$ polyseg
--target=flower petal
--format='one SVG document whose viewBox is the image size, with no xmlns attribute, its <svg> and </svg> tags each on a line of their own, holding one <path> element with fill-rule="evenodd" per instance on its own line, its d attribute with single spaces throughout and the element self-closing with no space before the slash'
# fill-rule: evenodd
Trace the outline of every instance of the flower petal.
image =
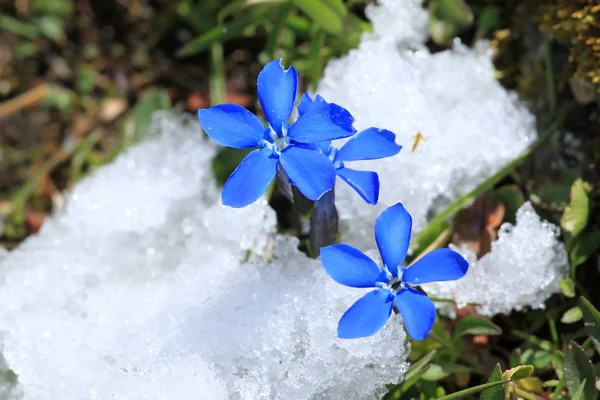
<svg viewBox="0 0 600 400">
<path fill-rule="evenodd" d="M 239 105 L 233 104 L 222 104 L 206 109 L 199 109 L 198 112 L 199 121 L 208 136 L 220 145 L 237 148 L 253 148 L 258 146 L 258 143 L 263 137 L 265 129 L 262 122 L 252 113 Z"/>
<path fill-rule="evenodd" d="M 224 205 L 230 206 L 236 208 L 244 207 L 256 201 L 265 191 L 276 174 L 278 159 L 269 148 L 261 148 L 250 152 L 241 162 L 225 183 L 222 193 L 222 201 Z"/>
<path fill-rule="evenodd" d="M 369 128 L 357 134 L 341 147 L 337 155 L 337 160 L 344 161 L 366 160 L 383 158 L 392 156 L 397 154 L 403 146 L 395 144 L 395 134 L 388 130 L 373 128 Z"/>
<path fill-rule="evenodd" d="M 435 305 L 428 296 L 411 288 L 407 288 L 399 291 L 395 296 L 394 303 L 402 316 L 405 327 L 410 336 L 416 340 L 424 340 L 433 326 L 436 316 Z"/>
<path fill-rule="evenodd" d="M 298 78 L 296 69 L 292 66 L 286 71 L 279 60 L 273 60 L 267 64 L 259 74 L 257 90 L 260 103 L 266 118 L 272 128 L 276 131 L 279 136 L 282 136 L 282 125 L 287 122 L 290 118 L 295 101 L 298 84 Z"/>
<path fill-rule="evenodd" d="M 412 225 L 412 219 L 410 215 L 401 203 L 396 204 L 383 211 L 376 221 L 375 226 L 375 233 L 376 241 L 384 263 L 394 276 L 398 276 L 398 268 L 406 257 L 410 241 Z"/>
<path fill-rule="evenodd" d="M 377 173 L 370 171 L 359 171 L 343 167 L 343 168 L 336 169 L 336 174 L 342 178 L 346 182 L 369 204 L 373 205 L 377 204 L 379 193 L 379 181 Z"/>
<path fill-rule="evenodd" d="M 431 282 L 454 280 L 462 278 L 466 273 L 470 264 L 460 254 L 447 248 L 435 250 L 425 255 L 411 266 L 404 271 L 403 280 L 410 284 L 416 285 Z"/>
<path fill-rule="evenodd" d="M 333 103 L 329 103 L 326 107 L 313 107 L 307 112 L 301 115 L 298 119 L 290 128 L 287 134 L 289 138 L 298 143 L 314 143 L 342 138 L 352 136 L 356 131 L 352 125 L 354 120 L 347 110 Z"/>
<path fill-rule="evenodd" d="M 281 165 L 294 185 L 309 199 L 314 201 L 319 199 L 325 192 L 332 189 L 335 182 L 335 171 L 332 162 L 318 150 L 306 148 L 290 145 L 282 151 L 280 158 Z"/>
<path fill-rule="evenodd" d="M 316 95 L 313 100 L 308 93 L 304 93 L 301 97 L 298 104 L 298 110 L 299 116 L 306 113 L 313 109 L 313 107 L 328 107 L 328 103 L 324 100 L 322 96 Z"/>
<path fill-rule="evenodd" d="M 381 271 L 377 265 L 372 259 L 356 248 L 343 244 L 337 244 L 321 248 L 320 252 L 321 256 L 321 262 L 327 274 L 334 280 L 342 285 L 359 288 L 374 287 L 378 277 Z"/>
<path fill-rule="evenodd" d="M 338 324 L 338 338 L 350 339 L 365 337 L 373 335 L 383 328 L 391 314 L 393 302 L 393 297 L 389 291 L 380 289 L 369 292 L 353 304 L 344 314 L 341 318 Z"/>
</svg>

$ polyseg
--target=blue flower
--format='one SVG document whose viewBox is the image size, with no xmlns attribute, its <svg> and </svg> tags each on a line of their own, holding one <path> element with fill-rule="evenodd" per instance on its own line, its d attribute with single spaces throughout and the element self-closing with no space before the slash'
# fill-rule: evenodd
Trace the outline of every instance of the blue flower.
<svg viewBox="0 0 600 400">
<path fill-rule="evenodd" d="M 316 143 L 351 136 L 357 132 L 352 125 L 354 120 L 350 113 L 340 106 L 331 103 L 302 114 L 294 124 L 288 124 L 294 105 L 298 86 L 297 71 L 293 67 L 285 70 L 278 59 L 268 63 L 258 76 L 258 97 L 268 124 L 265 128 L 259 118 L 241 106 L 233 104 L 224 104 L 205 109 L 198 110 L 199 120 L 205 132 L 216 142 L 224 146 L 245 149 L 257 148 L 246 156 L 225 183 L 222 194 L 223 204 L 237 208 L 246 206 L 257 200 L 265 191 L 276 174 L 278 166 L 282 167 L 292 183 L 310 200 L 317 200 L 327 191 L 331 190 L 335 182 L 335 170 L 330 159 L 315 147 Z"/>
<path fill-rule="evenodd" d="M 372 127 L 358 133 L 348 141 L 339 149 L 331 146 L 331 141 L 323 141 L 314 146 L 319 149 L 333 161 L 336 175 L 348 184 L 369 204 L 374 205 L 378 202 L 380 182 L 377 173 L 370 171 L 359 171 L 345 167 L 345 162 L 385 158 L 398 154 L 402 146 L 395 144 L 395 134 L 391 131 Z M 298 108 L 300 115 L 330 105 L 319 94 L 313 100 L 305 93 L 300 100 Z"/>
<path fill-rule="evenodd" d="M 381 329 L 390 317 L 394 305 L 401 314 L 407 331 L 413 339 L 423 340 L 432 328 L 436 315 L 434 303 L 423 293 L 412 287 L 425 283 L 440 281 L 456 280 L 464 276 L 468 269 L 469 264 L 461 255 L 449 249 L 440 249 L 432 251 L 407 268 L 401 266 L 408 252 L 412 223 L 411 217 L 402 204 L 398 203 L 384 211 L 378 218 L 375 225 L 375 237 L 383 262 L 381 270 L 373 260 L 360 251 L 350 246 L 342 244 L 328 246 L 321 249 L 321 260 L 327 274 L 337 282 L 346 286 L 361 288 L 375 287 L 376 289 L 366 294 L 352 305 L 341 318 L 338 325 L 338 337 L 343 338 L 358 338 L 373 335 Z"/>
</svg>

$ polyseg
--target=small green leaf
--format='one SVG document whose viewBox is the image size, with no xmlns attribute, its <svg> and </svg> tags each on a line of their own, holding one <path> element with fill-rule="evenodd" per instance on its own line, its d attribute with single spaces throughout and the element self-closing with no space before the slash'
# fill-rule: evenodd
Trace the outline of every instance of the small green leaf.
<svg viewBox="0 0 600 400">
<path fill-rule="evenodd" d="M 520 365 L 514 368 L 504 371 L 503 375 L 503 379 L 509 379 L 513 381 L 517 381 L 521 379 L 529 377 L 533 372 L 535 368 L 531 365 Z"/>
<path fill-rule="evenodd" d="M 566 311 L 563 315 L 561 319 L 561 322 L 565 324 L 571 324 L 577 322 L 582 319 L 583 316 L 582 311 L 580 307 L 576 306 Z"/>
<path fill-rule="evenodd" d="M 582 310 L 584 322 L 588 334 L 593 341 L 596 348 L 600 354 L 600 313 L 587 299 L 582 296 L 580 299 L 579 303 Z"/>
<path fill-rule="evenodd" d="M 583 390 L 583 399 L 588 400 L 595 400 L 595 380 L 594 371 L 591 363 L 585 353 L 577 343 L 571 341 L 568 346 L 568 348 L 564 358 L 564 376 L 569 393 L 575 394 L 582 383 L 582 382 L 587 381 Z"/>
<path fill-rule="evenodd" d="M 452 374 L 462 372 L 470 372 L 471 369 L 462 365 L 451 363 L 441 363 L 439 364 L 432 364 L 427 370 L 422 379 L 430 381 L 436 381 L 444 378 Z"/>
<path fill-rule="evenodd" d="M 571 187 L 570 198 L 570 203 L 566 206 L 560 221 L 561 223 L 561 227 L 575 237 L 584 229 L 587 224 L 589 216 L 589 198 L 585 187 L 585 183 L 581 179 L 577 179 Z"/>
<path fill-rule="evenodd" d="M 574 275 L 577 266 L 582 264 L 593 254 L 600 248 L 600 229 L 592 232 L 584 234 L 576 238 L 573 246 L 570 252 L 571 271 L 571 275 Z"/>
<path fill-rule="evenodd" d="M 561 291 L 565 296 L 569 298 L 573 298 L 575 295 L 575 286 L 574 281 L 570 278 L 565 278 L 561 280 L 559 284 Z"/>
<path fill-rule="evenodd" d="M 73 10 L 73 4 L 72 0 L 31 0 L 31 8 L 34 14 L 39 15 L 53 15 L 57 16 L 66 17 L 72 14 Z"/>
<path fill-rule="evenodd" d="M 323 1 L 305 0 L 291 0 L 291 2 L 316 23 L 325 31 L 331 34 L 338 35 L 342 32 L 343 26 L 343 18 L 338 14 Z"/>
<path fill-rule="evenodd" d="M 462 319 L 458 322 L 454 331 L 454 338 L 459 338 L 463 336 L 468 334 L 475 335 L 499 335 L 502 333 L 501 328 L 491 322 L 486 320 L 479 317 L 467 317 Z"/>
<path fill-rule="evenodd" d="M 471 10 L 465 0 L 432 0 L 429 5 L 429 11 L 430 17 L 429 24 L 431 36 L 434 41 L 439 44 L 447 44 L 457 35 L 463 30 L 471 25 L 474 18 Z"/>
<path fill-rule="evenodd" d="M 64 20 L 59 17 L 51 15 L 46 15 L 41 17 L 36 20 L 36 24 L 43 35 L 51 39 L 56 42 L 61 41 L 64 37 Z"/>
<path fill-rule="evenodd" d="M 504 388 L 501 386 L 494 386 L 494 387 L 484 390 L 481 395 L 480 400 L 504 400 Z M 496 364 L 496 365 L 487 383 L 501 382 L 503 380 L 502 375 L 500 364 Z"/>
<path fill-rule="evenodd" d="M 400 386 L 397 395 L 401 395 L 408 392 L 409 389 L 421 380 L 421 379 L 427 372 L 431 368 L 432 364 L 427 364 L 424 368 L 413 374 L 409 377 L 406 377 Z"/>
<path fill-rule="evenodd" d="M 83 93 L 88 93 L 92 92 L 96 84 L 97 76 L 98 74 L 91 67 L 87 66 L 81 66 L 77 72 L 75 79 L 75 86 L 78 92 Z"/>
</svg>

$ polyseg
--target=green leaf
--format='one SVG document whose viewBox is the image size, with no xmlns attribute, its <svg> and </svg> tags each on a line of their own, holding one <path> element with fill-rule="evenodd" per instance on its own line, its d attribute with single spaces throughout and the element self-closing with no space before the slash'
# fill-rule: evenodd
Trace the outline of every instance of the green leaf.
<svg viewBox="0 0 600 400">
<path fill-rule="evenodd" d="M 589 216 L 589 198 L 585 187 L 585 183 L 581 179 L 577 179 L 571 187 L 570 198 L 570 203 L 566 206 L 561 218 L 561 227 L 575 237 L 584 229 L 587 224 Z"/>
<path fill-rule="evenodd" d="M 584 322 L 587 332 L 590 337 L 594 342 L 596 349 L 600 354 L 600 313 L 587 299 L 582 296 L 580 299 L 579 303 L 582 310 Z"/>
<path fill-rule="evenodd" d="M 223 24 L 226 18 L 233 15 L 238 13 L 250 7 L 260 5 L 275 5 L 287 2 L 284 0 L 236 0 L 238 1 L 233 1 L 228 4 L 219 11 L 217 18 L 219 24 Z"/>
<path fill-rule="evenodd" d="M 427 372 L 432 366 L 431 364 L 427 364 L 424 368 L 413 374 L 410 377 L 406 377 L 396 392 L 396 396 L 400 396 L 405 393 L 407 393 L 409 389 L 421 380 L 421 379 Z"/>
<path fill-rule="evenodd" d="M 501 8 L 497 6 L 486 6 L 481 13 L 479 17 L 478 25 L 477 29 L 479 36 L 485 36 L 493 31 L 498 28 L 500 22 L 501 12 Z"/>
<path fill-rule="evenodd" d="M 81 66 L 77 72 L 75 79 L 75 86 L 77 90 L 82 93 L 90 93 L 94 88 L 96 84 L 97 77 L 97 73 L 91 67 L 83 65 L 85 66 Z"/>
<path fill-rule="evenodd" d="M 170 99 L 166 91 L 156 89 L 152 89 L 142 96 L 128 116 L 125 122 L 123 130 L 123 148 L 128 147 L 132 144 L 137 142 L 147 135 L 152 119 L 153 113 L 158 110 L 167 109 L 171 109 L 171 104 Z"/>
<path fill-rule="evenodd" d="M 571 324 L 577 322 L 582 319 L 583 316 L 582 311 L 580 307 L 576 306 L 566 311 L 563 315 L 561 319 L 561 322 L 565 324 Z"/>
<path fill-rule="evenodd" d="M 309 0 L 289 0 L 298 8 L 309 17 L 325 31 L 331 34 L 337 35 L 341 34 L 343 27 L 343 16 L 340 15 L 326 4 L 328 2 Z"/>
<path fill-rule="evenodd" d="M 592 232 L 584 234 L 576 238 L 573 246 L 570 252 L 571 271 L 571 275 L 574 275 L 577 266 L 582 264 L 593 254 L 600 249 L 600 229 Z"/>
<path fill-rule="evenodd" d="M 64 37 L 64 20 L 59 17 L 51 15 L 46 15 L 41 17 L 36 20 L 36 24 L 43 35 L 51 39 L 56 42 L 61 41 Z"/>
<path fill-rule="evenodd" d="M 444 378 L 452 374 L 462 372 L 469 372 L 472 370 L 465 366 L 457 364 L 451 363 L 441 363 L 439 364 L 433 364 L 429 367 L 425 373 L 422 378 L 429 381 L 436 381 Z"/>
<path fill-rule="evenodd" d="M 439 44 L 447 44 L 458 34 L 473 23 L 473 13 L 465 0 L 432 0 L 429 5 L 429 24 L 431 36 L 434 41 Z"/>
<path fill-rule="evenodd" d="M 20 21 L 8 15 L 0 14 L 0 31 L 7 31 L 20 36 L 33 40 L 37 39 L 39 36 L 39 32 L 36 26 L 33 25 L 33 24 Z"/>
<path fill-rule="evenodd" d="M 588 400 L 594 400 L 596 395 L 595 390 L 595 379 L 593 367 L 582 348 L 576 343 L 572 341 L 568 344 L 568 348 L 564 358 L 564 376 L 569 393 L 575 394 L 584 380 L 587 381 L 583 390 L 583 399 Z"/>
<path fill-rule="evenodd" d="M 517 381 L 529 377 L 533 372 L 535 368 L 531 365 L 520 365 L 511 369 L 510 369 L 503 372 L 503 379 L 509 379 L 512 381 Z"/>
<path fill-rule="evenodd" d="M 490 388 L 483 391 L 481 395 L 480 400 L 504 400 L 504 388 L 501 386 L 495 386 Z M 487 383 L 495 383 L 503 381 L 502 377 L 502 373 L 501 369 L 500 364 L 496 364 L 496 365 Z"/>
<path fill-rule="evenodd" d="M 218 41 L 224 42 L 233 38 L 243 35 L 245 31 L 258 27 L 268 20 L 272 11 L 271 7 L 254 7 L 241 15 L 237 18 L 221 26 L 217 26 L 182 46 L 175 54 L 179 57 L 183 57 L 192 55 L 201 52 L 214 43 Z"/>
<path fill-rule="evenodd" d="M 575 286 L 574 281 L 570 278 L 565 278 L 560 281 L 559 286 L 561 290 L 561 291 L 565 296 L 569 298 L 573 298 L 575 295 Z"/>
<path fill-rule="evenodd" d="M 34 14 L 39 15 L 53 15 L 57 16 L 66 17 L 72 14 L 73 10 L 73 5 L 72 0 L 31 0 L 31 8 Z"/>
<path fill-rule="evenodd" d="M 486 320 L 479 317 L 467 317 L 462 319 L 458 322 L 454 331 L 454 337 L 456 339 L 468 334 L 475 335 L 499 335 L 502 333 L 501 328 L 491 322 Z"/>
<path fill-rule="evenodd" d="M 429 364 L 437 352 L 437 350 L 435 349 L 425 355 L 420 359 L 412 364 L 405 374 L 405 381 L 411 378 L 418 373 L 424 370 Z"/>
</svg>

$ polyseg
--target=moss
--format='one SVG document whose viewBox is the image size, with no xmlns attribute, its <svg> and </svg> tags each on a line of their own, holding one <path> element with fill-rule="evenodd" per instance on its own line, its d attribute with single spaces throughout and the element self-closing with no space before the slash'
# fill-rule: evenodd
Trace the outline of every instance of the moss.
<svg viewBox="0 0 600 400">
<path fill-rule="evenodd" d="M 551 38 L 570 46 L 570 55 L 569 60 L 577 76 L 584 81 L 591 82 L 600 90 L 600 4 L 595 0 L 558 0 L 550 2 L 544 1 L 540 4 L 539 12 L 540 22 L 540 29 Z"/>
</svg>

